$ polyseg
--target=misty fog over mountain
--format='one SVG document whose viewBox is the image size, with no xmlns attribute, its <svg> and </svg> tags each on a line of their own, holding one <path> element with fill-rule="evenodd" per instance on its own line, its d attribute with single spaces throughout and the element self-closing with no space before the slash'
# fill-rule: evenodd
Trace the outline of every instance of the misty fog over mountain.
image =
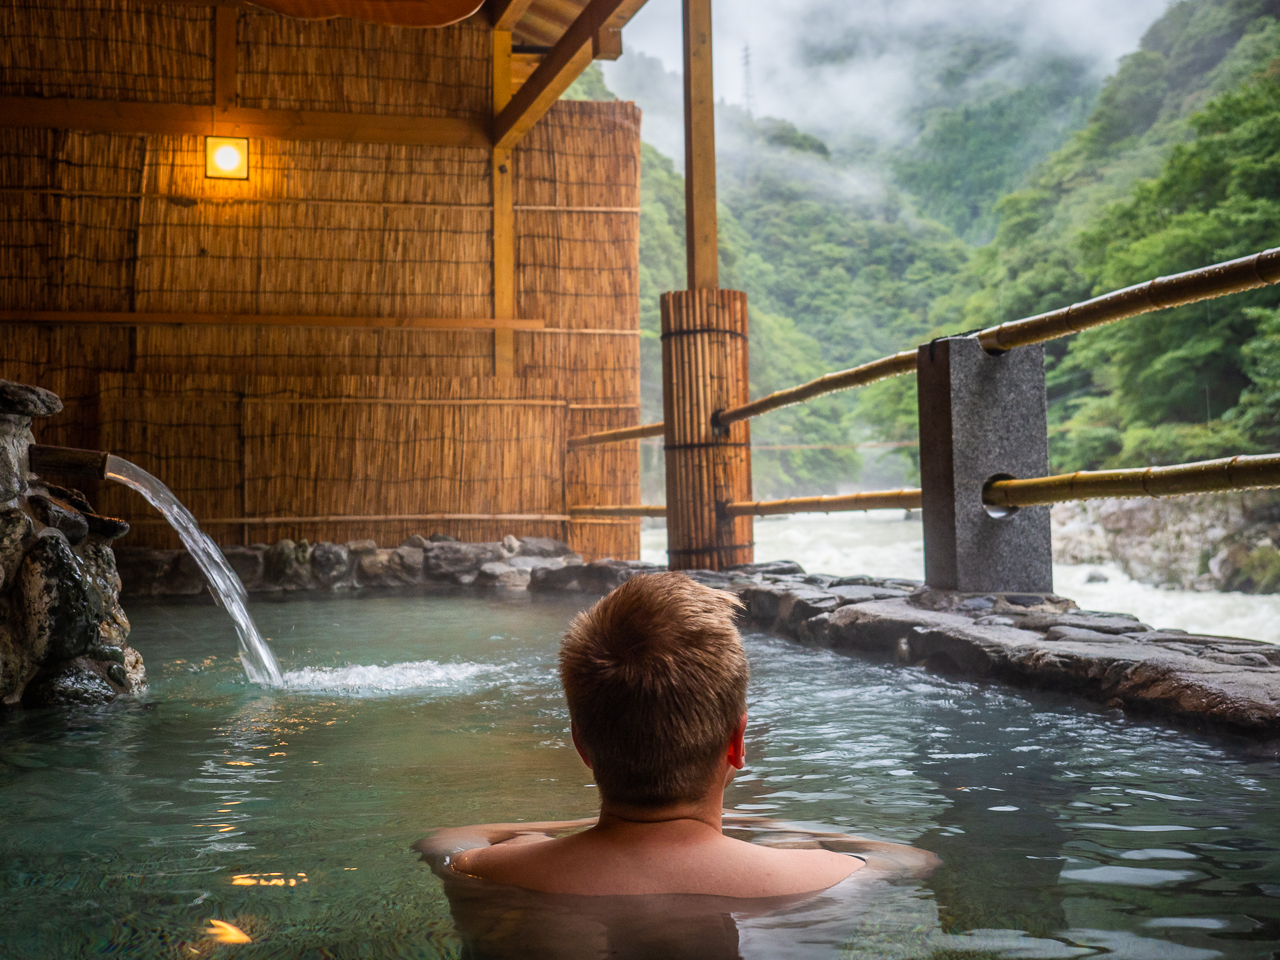
<svg viewBox="0 0 1280 960">
<path fill-rule="evenodd" d="M 714 25 L 716 99 L 751 110 L 752 114 L 782 118 L 828 141 L 834 149 L 847 149 L 865 138 L 900 144 L 916 136 L 928 108 L 953 104 L 1031 82 L 1047 64 L 1071 63 L 1083 82 L 1097 84 L 1115 69 L 1119 57 L 1134 50 L 1145 30 L 1168 6 L 1167 0 L 1074 0 L 1065 4 L 1026 0 L 872 0 L 868 2 L 809 0 L 781 3 L 758 0 L 731 0 L 716 5 Z M 657 65 L 637 63 L 639 53 L 660 61 L 663 71 L 679 76 L 682 68 L 680 0 L 650 0 L 628 26 L 623 59 L 605 66 L 605 77 L 616 94 L 646 107 L 645 139 L 680 162 L 679 127 L 670 129 L 668 105 L 680 106 L 680 84 L 656 83 Z"/>
</svg>

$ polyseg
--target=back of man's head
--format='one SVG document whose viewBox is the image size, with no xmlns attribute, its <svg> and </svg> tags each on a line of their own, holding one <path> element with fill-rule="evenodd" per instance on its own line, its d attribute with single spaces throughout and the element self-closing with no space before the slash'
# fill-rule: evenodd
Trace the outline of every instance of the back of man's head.
<svg viewBox="0 0 1280 960">
<path fill-rule="evenodd" d="M 612 802 L 651 807 L 699 799 L 706 794 L 745 708 L 749 668 L 733 618 L 740 604 L 734 596 L 704 586 L 679 573 L 660 573 L 632 578 L 573 620 L 560 647 L 560 674 L 580 744 L 589 757 L 601 797 Z"/>
</svg>

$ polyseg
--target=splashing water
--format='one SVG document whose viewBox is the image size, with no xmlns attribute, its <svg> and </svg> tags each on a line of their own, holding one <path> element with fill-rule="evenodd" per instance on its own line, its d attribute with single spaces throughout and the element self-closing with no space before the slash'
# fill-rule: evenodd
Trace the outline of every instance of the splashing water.
<svg viewBox="0 0 1280 960">
<path fill-rule="evenodd" d="M 243 586 L 219 549 L 199 527 L 195 518 L 160 480 L 129 461 L 110 455 L 107 459 L 105 476 L 139 493 L 158 510 L 178 533 L 189 554 L 194 558 L 208 581 L 215 602 L 231 616 L 239 639 L 240 658 L 249 681 L 276 688 L 282 684 L 282 675 L 276 659 L 262 637 L 247 609 L 247 596 Z"/>
<path fill-rule="evenodd" d="M 414 691 L 434 690 L 454 694 L 469 689 L 473 680 L 486 677 L 500 677 L 515 669 L 496 665 L 476 663 L 442 663 L 427 660 L 386 665 L 347 665 L 339 667 L 306 667 L 286 673 L 283 679 L 284 686 L 293 691 L 334 693 L 361 696 L 373 696 Z"/>
</svg>

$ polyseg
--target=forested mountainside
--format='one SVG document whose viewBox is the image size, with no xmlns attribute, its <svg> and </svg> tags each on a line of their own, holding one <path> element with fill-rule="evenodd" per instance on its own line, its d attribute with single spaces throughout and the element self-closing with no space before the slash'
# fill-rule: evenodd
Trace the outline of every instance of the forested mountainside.
<svg viewBox="0 0 1280 960">
<path fill-rule="evenodd" d="M 903 147 L 836 148 L 780 119 L 754 118 L 731 106 L 719 108 L 722 285 L 747 290 L 751 304 L 753 397 L 950 332 L 973 329 L 1051 309 L 1127 284 L 1280 245 L 1280 0 L 1183 0 L 1169 8 L 1100 88 L 1079 65 L 1064 59 L 1003 87 L 965 82 L 918 111 L 919 136 Z M 1142 465 L 1274 449 L 1280 444 L 1280 293 L 1260 291 L 1127 321 L 1050 344 L 1051 456 L 1057 470 Z M 828 491 L 858 476 L 857 441 L 915 439 L 914 383 L 902 378 L 763 416 L 752 423 L 756 446 L 817 445 L 808 449 L 758 450 L 754 462 L 758 496 Z M 672 161 L 646 145 L 642 160 L 641 288 L 646 418 L 659 418 L 658 295 L 684 284 L 683 183 Z M 580 95 L 609 96 L 596 73 L 584 79 Z"/>
</svg>

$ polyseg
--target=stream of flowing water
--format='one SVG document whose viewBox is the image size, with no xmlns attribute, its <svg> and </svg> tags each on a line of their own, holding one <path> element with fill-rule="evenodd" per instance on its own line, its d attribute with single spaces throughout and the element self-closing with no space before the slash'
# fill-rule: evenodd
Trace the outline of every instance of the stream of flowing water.
<svg viewBox="0 0 1280 960">
<path fill-rule="evenodd" d="M 193 515 L 159 479 L 131 462 L 112 455 L 107 458 L 106 478 L 122 484 L 139 493 L 154 507 L 159 510 L 179 535 L 188 552 L 195 560 L 207 579 L 214 599 L 232 618 L 239 639 L 240 659 L 249 681 L 276 688 L 282 684 L 282 675 L 275 657 L 259 632 L 247 608 L 247 596 L 243 586 L 219 549 L 201 529 Z"/>
</svg>

